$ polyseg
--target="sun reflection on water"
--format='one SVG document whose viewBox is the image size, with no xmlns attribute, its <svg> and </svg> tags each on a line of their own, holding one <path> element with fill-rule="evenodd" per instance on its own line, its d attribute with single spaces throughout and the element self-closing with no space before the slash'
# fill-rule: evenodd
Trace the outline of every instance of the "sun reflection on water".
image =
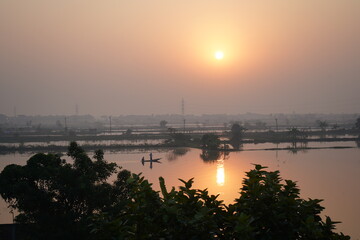
<svg viewBox="0 0 360 240">
<path fill-rule="evenodd" d="M 217 170 L 216 181 L 218 186 L 224 186 L 225 180 L 224 164 L 224 160 L 222 158 L 221 160 L 217 160 Z"/>
</svg>

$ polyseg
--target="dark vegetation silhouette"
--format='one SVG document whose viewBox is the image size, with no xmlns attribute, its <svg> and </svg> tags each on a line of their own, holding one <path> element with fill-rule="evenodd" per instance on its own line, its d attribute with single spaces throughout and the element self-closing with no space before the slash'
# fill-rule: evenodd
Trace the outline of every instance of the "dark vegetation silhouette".
<svg viewBox="0 0 360 240">
<path fill-rule="evenodd" d="M 359 133 L 357 140 L 356 138 L 355 142 L 358 148 L 360 148 L 360 118 L 359 116 L 356 120 L 355 124 L 355 128 L 358 132 L 358 135 Z"/>
<path fill-rule="evenodd" d="M 327 121 L 317 120 L 316 122 L 318 126 L 321 130 L 323 132 L 325 132 L 329 125 Z"/>
<path fill-rule="evenodd" d="M 302 142 L 315 142 L 358 141 L 360 132 L 360 116 L 353 122 L 340 125 L 333 123 L 329 124 L 327 120 L 321 120 L 313 121 L 313 125 L 318 128 L 290 126 L 286 124 L 288 132 L 283 124 L 281 129 L 274 130 L 272 125 L 268 127 L 266 123 L 260 121 L 239 123 L 230 121 L 231 127 L 226 123 L 220 126 L 197 126 L 187 128 L 186 134 L 182 128 L 167 127 L 167 120 L 159 119 L 160 127 L 149 126 L 143 127 L 134 127 L 123 126 L 114 130 L 113 134 L 103 134 L 109 130 L 101 131 L 94 129 L 80 129 L 70 128 L 66 131 L 61 130 L 65 125 L 57 119 L 54 130 L 48 127 L 43 129 L 40 124 L 41 132 L 34 131 L 34 123 L 25 124 L 29 127 L 17 128 L 9 128 L 9 126 L 0 124 L 0 154 L 15 152 L 39 152 L 44 151 L 59 152 L 66 151 L 66 145 L 62 142 L 77 141 L 82 141 L 87 143 L 82 146 L 87 150 L 94 150 L 99 148 L 107 150 L 130 150 L 136 148 L 146 149 L 153 148 L 184 147 L 204 148 L 202 141 L 202 137 L 207 134 L 212 134 L 216 132 L 217 136 L 221 139 L 220 148 L 230 151 L 235 150 L 242 150 L 243 144 L 248 143 L 293 143 L 293 141 Z M 104 141 L 115 141 L 110 144 Z"/>
<path fill-rule="evenodd" d="M 130 128 L 128 129 L 124 132 L 125 137 L 126 136 L 131 136 L 133 132 L 134 131 Z"/>
<path fill-rule="evenodd" d="M 231 136 L 230 140 L 233 141 L 239 141 L 243 140 L 244 134 L 244 133 L 246 129 L 243 127 L 238 123 L 234 123 L 231 128 Z"/>
<path fill-rule="evenodd" d="M 356 120 L 355 124 L 355 128 L 358 130 L 360 130 L 360 118 L 359 116 Z"/>
<path fill-rule="evenodd" d="M 301 133 L 301 132 L 298 128 L 294 127 L 292 127 L 292 128 L 288 130 L 288 133 L 292 141 L 295 142 L 300 139 Z"/>
<path fill-rule="evenodd" d="M 204 134 L 201 139 L 201 147 L 204 149 L 212 150 L 216 150 L 219 149 L 221 143 L 220 139 L 216 134 L 210 133 L 208 134 Z"/>
<path fill-rule="evenodd" d="M 160 128 L 166 128 L 166 125 L 169 123 L 165 120 L 161 120 L 163 121 L 160 121 Z"/>
<path fill-rule="evenodd" d="M 291 143 L 287 148 L 289 153 L 296 154 L 299 152 L 306 152 L 306 150 L 308 146 L 306 140 L 308 136 L 306 132 L 303 130 L 299 130 L 298 128 L 294 127 L 293 127 L 288 130 L 288 134 L 290 138 L 291 142 Z"/>
<path fill-rule="evenodd" d="M 320 204 L 321 200 L 313 199 L 305 200 L 300 198 L 298 188 L 294 181 L 281 179 L 278 171 L 272 172 L 259 165 L 255 165 L 254 169 L 246 173 L 239 196 L 233 204 L 226 205 L 218 199 L 218 195 L 210 195 L 208 191 L 193 188 L 193 179 L 186 181 L 179 179 L 184 184 L 177 189 L 167 190 L 164 179 L 160 177 L 161 194 L 153 189 L 151 184 L 140 175 L 122 169 L 115 164 L 105 162 L 103 150 L 96 150 L 92 160 L 80 146 L 73 141 L 68 148 L 68 154 L 74 162 L 68 163 L 58 155 L 40 153 L 31 157 L 24 166 L 13 164 L 6 166 L 0 174 L 0 194 L 11 207 L 19 212 L 15 220 L 23 227 L 24 239 L 142 239 L 271 239 L 317 239 L 321 240 L 342 239 L 351 239 L 347 236 L 334 232 L 335 223 L 328 217 L 323 221 L 319 214 L 324 209 Z M 109 177 L 115 174 L 116 178 L 111 184 Z"/>
<path fill-rule="evenodd" d="M 232 147 L 236 150 L 240 150 L 243 144 L 242 143 L 244 137 L 244 133 L 246 129 L 247 128 L 242 127 L 239 123 L 234 123 L 231 128 L 230 135 L 230 137 L 229 142 Z"/>
<path fill-rule="evenodd" d="M 360 137 L 359 135 L 359 140 L 354 142 L 356 143 L 356 144 L 359 149 L 360 147 Z"/>
<path fill-rule="evenodd" d="M 192 139 L 191 135 L 174 131 L 175 130 L 171 130 L 169 137 L 169 138 L 164 142 L 170 146 L 175 146 L 184 147 L 191 146 L 193 142 Z"/>
<path fill-rule="evenodd" d="M 217 150 L 209 150 L 203 149 L 200 155 L 200 157 L 204 162 L 208 163 L 212 163 L 218 160 L 222 159 L 226 159 L 228 158 L 230 153 L 229 151 Z"/>
<path fill-rule="evenodd" d="M 356 120 L 355 124 L 354 124 L 356 131 L 357 129 L 358 135 L 359 133 L 357 140 L 356 138 L 355 142 L 358 148 L 360 148 L 360 118 L 359 116 Z"/>
</svg>

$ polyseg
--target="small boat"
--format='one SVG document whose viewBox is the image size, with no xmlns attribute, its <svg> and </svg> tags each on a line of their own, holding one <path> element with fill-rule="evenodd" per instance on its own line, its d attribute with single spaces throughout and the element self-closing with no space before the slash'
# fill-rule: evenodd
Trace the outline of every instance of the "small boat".
<svg viewBox="0 0 360 240">
<path fill-rule="evenodd" d="M 148 154 L 150 155 L 150 159 L 149 160 L 145 160 L 144 156 L 143 158 L 142 156 L 141 162 L 143 166 L 145 162 L 149 162 L 150 164 L 150 169 L 152 169 L 152 164 L 153 162 L 158 163 L 162 163 L 158 161 L 162 158 L 157 158 L 153 159 L 152 157 L 152 153 Z"/>
<path fill-rule="evenodd" d="M 157 162 L 162 158 L 158 158 L 154 159 L 150 159 L 148 160 L 143 159 L 140 161 L 145 162 Z"/>
<path fill-rule="evenodd" d="M 152 164 L 153 162 L 160 163 L 162 162 L 159 161 L 161 158 L 152 159 L 152 155 L 151 158 L 149 160 L 145 160 L 143 156 L 142 160 L 141 158 L 141 162 L 143 166 L 145 162 L 150 162 L 151 167 L 152 169 Z"/>
</svg>

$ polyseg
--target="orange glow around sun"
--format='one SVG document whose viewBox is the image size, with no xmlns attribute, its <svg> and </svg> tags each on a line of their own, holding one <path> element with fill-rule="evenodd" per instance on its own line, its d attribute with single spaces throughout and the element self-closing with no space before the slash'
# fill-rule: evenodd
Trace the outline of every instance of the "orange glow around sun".
<svg viewBox="0 0 360 240">
<path fill-rule="evenodd" d="M 218 60 L 222 60 L 224 57 L 224 52 L 222 51 L 216 51 L 214 56 L 216 56 L 214 57 Z"/>
</svg>

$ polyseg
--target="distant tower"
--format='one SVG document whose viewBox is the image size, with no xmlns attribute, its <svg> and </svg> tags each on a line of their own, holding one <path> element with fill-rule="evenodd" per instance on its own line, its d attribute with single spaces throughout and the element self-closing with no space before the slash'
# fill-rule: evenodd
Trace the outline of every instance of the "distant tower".
<svg viewBox="0 0 360 240">
<path fill-rule="evenodd" d="M 185 126 L 186 122 L 185 117 L 185 105 L 183 97 L 182 99 L 181 106 L 182 110 L 183 122 L 183 130 L 185 134 Z"/>
</svg>

